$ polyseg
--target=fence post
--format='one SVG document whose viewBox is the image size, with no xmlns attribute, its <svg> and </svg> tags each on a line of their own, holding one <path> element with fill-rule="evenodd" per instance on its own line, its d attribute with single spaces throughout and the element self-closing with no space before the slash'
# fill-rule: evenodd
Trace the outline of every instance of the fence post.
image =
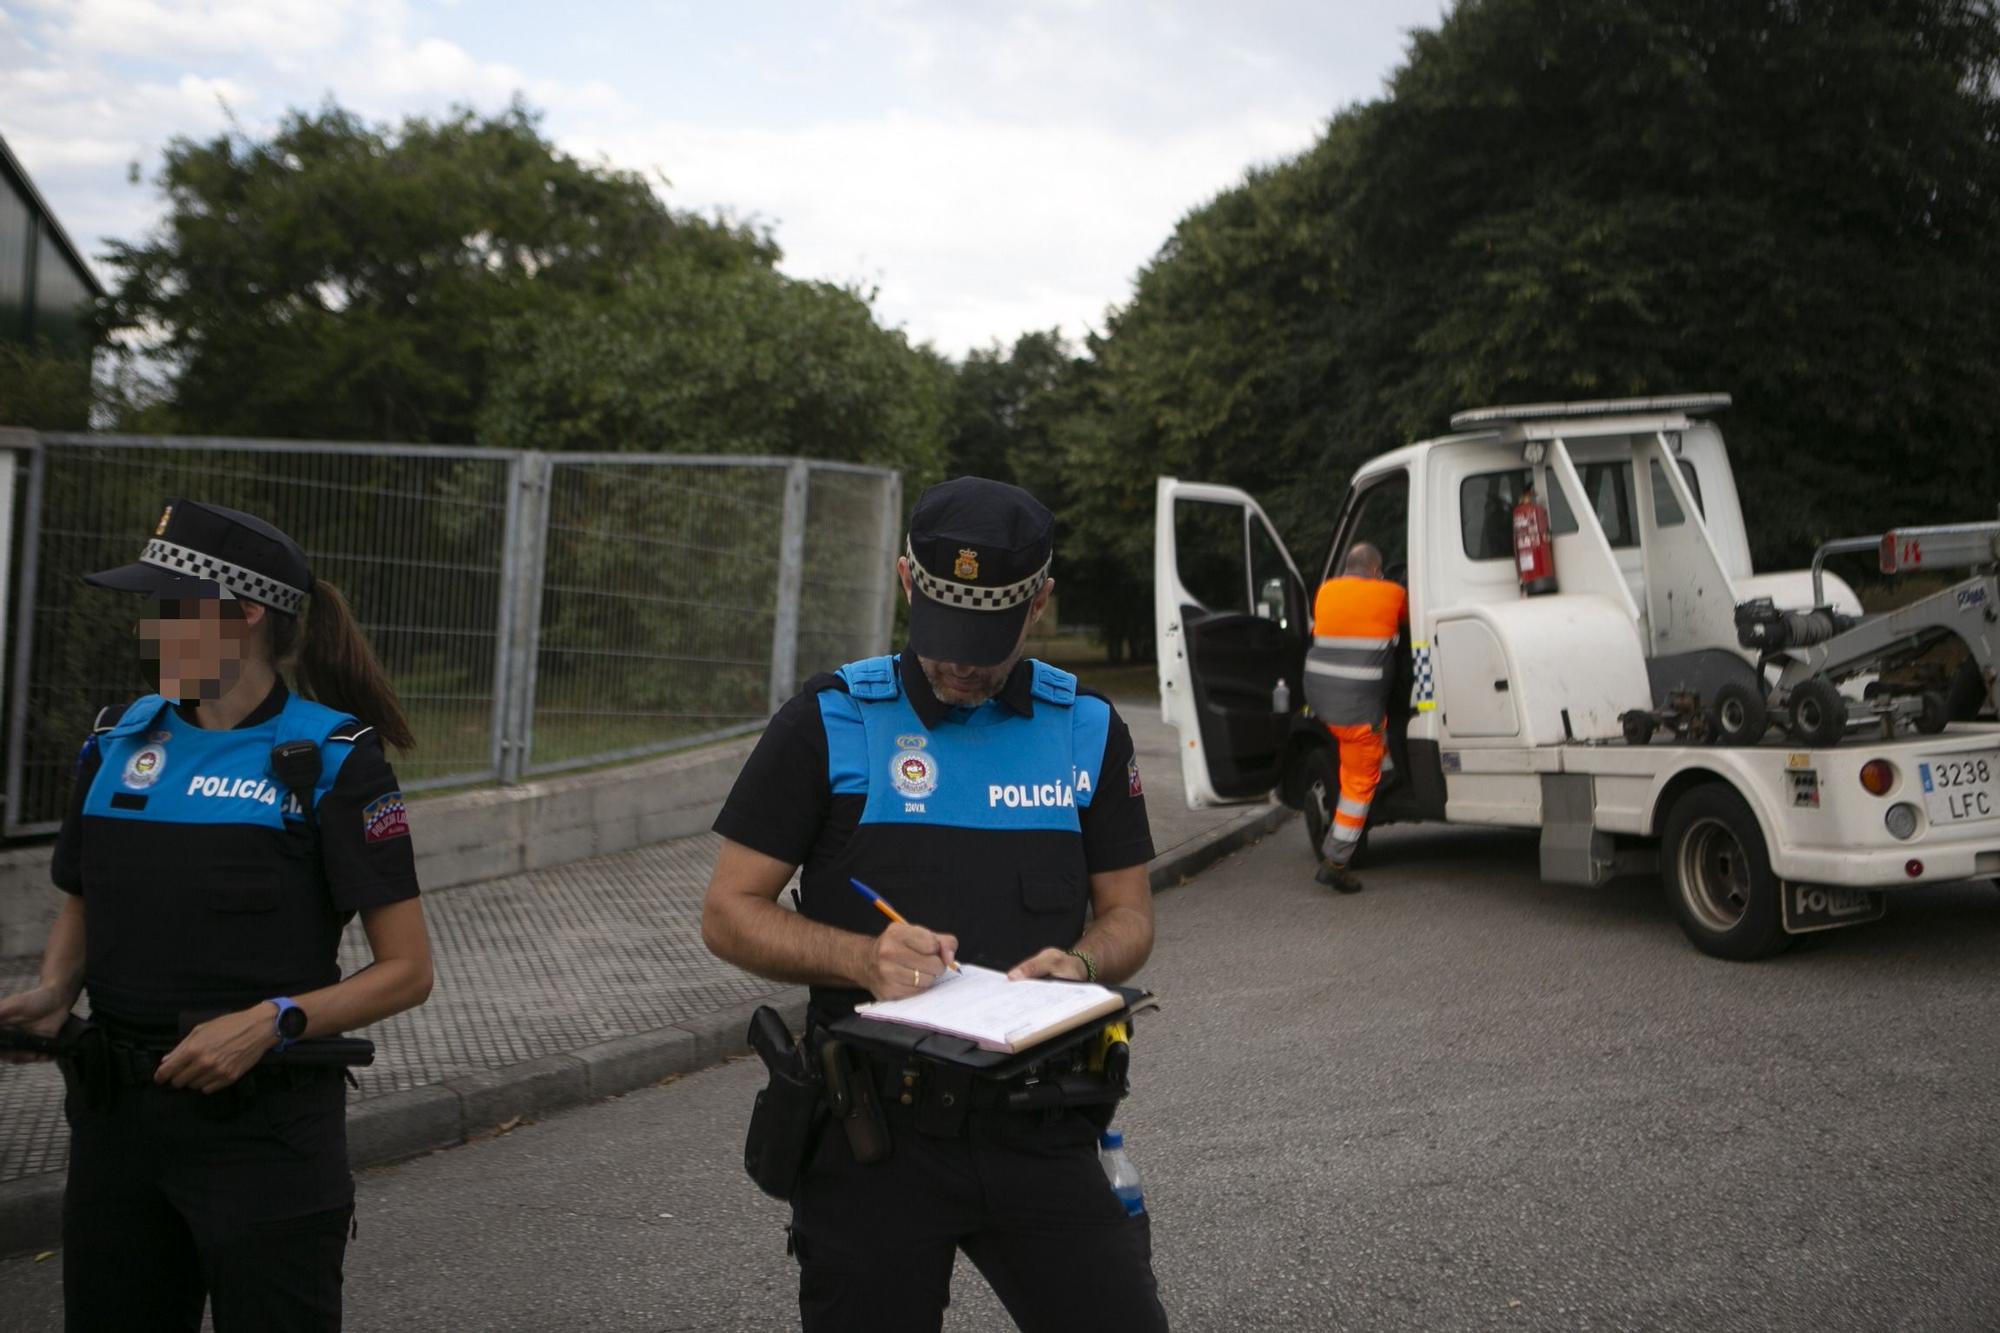
<svg viewBox="0 0 2000 1333">
<path fill-rule="evenodd" d="M 876 598 L 878 617 L 874 635 L 874 651 L 882 655 L 891 652 L 898 598 L 901 594 L 900 581 L 894 573 L 897 558 L 902 554 L 897 538 L 902 535 L 901 511 L 902 481 L 900 472 L 890 472 L 883 480 L 881 535 L 876 554 L 876 578 L 882 582 L 882 591 Z"/>
<path fill-rule="evenodd" d="M 504 679 L 498 683 L 495 711 L 500 757 L 500 781 L 507 785 L 519 784 L 531 759 L 534 709 L 539 663 L 539 634 L 550 514 L 549 493 L 554 461 L 547 454 L 523 451 L 511 471 L 503 575 L 501 620 L 504 630 L 500 651 L 505 664 Z"/>
<path fill-rule="evenodd" d="M 804 545 L 810 480 L 809 465 L 804 459 L 793 459 L 787 466 L 782 516 L 779 575 L 777 583 L 767 710 L 773 715 L 795 691 L 802 588 Z"/>
<path fill-rule="evenodd" d="M 38 580 L 46 448 L 37 436 L 22 431 L 30 443 L 28 478 L 19 543 L 18 594 L 15 624 L 13 669 L 9 686 L 8 743 L 5 770 L 5 811 L 0 830 L 13 837 L 20 827 L 26 753 L 28 746 L 28 692 L 31 679 L 31 663 Z M 5 655 L 0 653 L 0 670 L 5 667 Z"/>
</svg>

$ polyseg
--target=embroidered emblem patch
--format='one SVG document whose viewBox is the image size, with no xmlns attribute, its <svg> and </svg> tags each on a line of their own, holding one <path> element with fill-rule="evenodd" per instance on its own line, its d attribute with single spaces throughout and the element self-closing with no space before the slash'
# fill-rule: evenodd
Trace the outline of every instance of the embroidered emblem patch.
<svg viewBox="0 0 2000 1333">
<path fill-rule="evenodd" d="M 938 780 L 937 767 L 934 758 L 916 749 L 903 749 L 896 754 L 891 764 L 892 784 L 897 792 L 906 798 L 919 799 L 927 796 L 936 790 Z"/>
<path fill-rule="evenodd" d="M 955 578 L 965 581 L 977 579 L 979 573 L 978 556 L 976 550 L 965 548 L 960 548 L 953 569 Z"/>
<path fill-rule="evenodd" d="M 166 763 L 166 751 L 158 745 L 149 744 L 136 752 L 128 761 L 122 774 L 124 785 L 138 790 L 155 785 L 163 773 Z"/>
<path fill-rule="evenodd" d="M 1138 797 L 1144 794 L 1139 769 L 1135 757 L 1128 762 L 1128 792 L 1131 797 Z"/>
<path fill-rule="evenodd" d="M 921 750 L 927 747 L 927 737 L 915 733 L 896 736 L 896 745 L 903 750 Z"/>
<path fill-rule="evenodd" d="M 363 809 L 364 842 L 373 843 L 408 836 L 406 807 L 402 793 L 398 790 L 379 797 Z"/>
</svg>

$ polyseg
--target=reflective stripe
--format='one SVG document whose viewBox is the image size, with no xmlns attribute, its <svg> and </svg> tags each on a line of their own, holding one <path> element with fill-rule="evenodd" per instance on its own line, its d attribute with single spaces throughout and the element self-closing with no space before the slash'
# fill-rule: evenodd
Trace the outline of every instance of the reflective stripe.
<svg viewBox="0 0 2000 1333">
<path fill-rule="evenodd" d="M 1395 637 L 1372 638 L 1360 637 L 1316 636 L 1313 643 L 1316 647 L 1333 650 L 1354 650 L 1366 652 L 1377 652 L 1393 647 L 1396 641 Z"/>
<path fill-rule="evenodd" d="M 1337 842 L 1357 842 L 1361 837 L 1363 830 L 1361 826 L 1355 825 L 1349 825 L 1337 822 L 1331 830 L 1332 839 Z"/>
<path fill-rule="evenodd" d="M 1337 801 L 1336 812 L 1342 814 L 1346 814 L 1365 819 L 1370 807 L 1370 802 L 1359 802 L 1343 796 Z"/>
<path fill-rule="evenodd" d="M 1346 679 L 1366 681 L 1380 681 L 1386 678 L 1382 667 L 1357 667 L 1343 666 L 1309 659 L 1305 665 L 1306 671 L 1316 674 L 1332 676 Z"/>
</svg>

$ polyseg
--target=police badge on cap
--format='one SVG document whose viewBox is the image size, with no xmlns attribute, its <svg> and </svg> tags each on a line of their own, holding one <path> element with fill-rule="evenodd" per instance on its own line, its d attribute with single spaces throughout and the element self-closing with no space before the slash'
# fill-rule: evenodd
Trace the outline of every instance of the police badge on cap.
<svg viewBox="0 0 2000 1333">
<path fill-rule="evenodd" d="M 998 665 L 1014 652 L 1035 597 L 1048 579 L 1052 556 L 1053 516 L 1033 495 L 1018 487 L 977 477 L 963 477 L 927 488 L 912 511 L 906 552 L 912 568 L 909 649 L 922 658 L 980 667 Z"/>
<path fill-rule="evenodd" d="M 150 593 L 160 599 L 233 597 L 256 601 L 283 613 L 298 614 L 314 582 L 303 551 L 288 536 L 255 516 L 219 506 L 177 498 L 168 502 L 137 562 L 83 576 L 88 584 L 113 590 Z"/>
</svg>

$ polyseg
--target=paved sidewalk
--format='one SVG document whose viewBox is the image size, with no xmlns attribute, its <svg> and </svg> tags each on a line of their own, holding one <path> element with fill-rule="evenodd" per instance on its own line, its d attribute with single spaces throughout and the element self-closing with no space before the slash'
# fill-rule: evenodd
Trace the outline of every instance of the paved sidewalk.
<svg viewBox="0 0 2000 1333">
<path fill-rule="evenodd" d="M 431 895 L 424 901 L 436 959 L 436 988 L 427 1005 L 368 1029 L 380 1053 L 349 1103 L 356 1161 L 379 1162 L 454 1143 L 518 1117 L 622 1091 L 710 1064 L 740 1050 L 749 1008 L 771 1001 L 797 1018 L 804 991 L 779 987 L 715 960 L 699 940 L 698 910 L 719 839 L 707 834 Z M 67 1151 L 58 1075 L 52 1066 L 0 1066 L 0 1253 L 48 1239 Z M 1156 846 L 1154 885 L 1169 885 L 1280 823 L 1284 810 L 1267 806 L 1191 812 L 1184 805 L 1174 733 L 1160 721 L 1156 701 L 1120 702 L 1135 739 Z M 0 994 L 32 983 L 36 959 L 0 960 Z M 344 942 L 342 968 L 352 971 L 368 960 L 358 926 Z"/>
</svg>

